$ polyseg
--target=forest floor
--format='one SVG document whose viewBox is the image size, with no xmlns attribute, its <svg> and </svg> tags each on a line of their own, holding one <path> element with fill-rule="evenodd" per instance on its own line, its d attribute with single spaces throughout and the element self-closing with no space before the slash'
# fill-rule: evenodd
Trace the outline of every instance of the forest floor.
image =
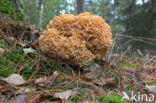
<svg viewBox="0 0 156 103">
<path fill-rule="evenodd" d="M 112 54 L 104 60 L 97 63 L 94 63 L 86 67 L 82 71 L 78 68 L 75 70 L 65 63 L 56 61 L 44 55 L 31 47 L 30 41 L 28 42 L 24 35 L 27 34 L 28 36 L 28 31 L 32 31 L 36 33 L 36 28 L 32 30 L 29 28 L 23 30 L 25 33 L 22 32 L 23 36 L 19 39 L 18 35 L 14 36 L 17 32 L 20 33 L 19 30 L 16 31 L 11 27 L 9 23 L 4 25 L 0 25 L 1 29 L 0 34 L 0 103 L 156 103 L 156 61 L 155 56 L 150 55 L 147 57 L 131 57 L 123 55 L 116 54 Z M 14 24 L 17 26 L 13 21 L 11 25 Z M 23 28 L 21 23 L 19 26 Z"/>
</svg>

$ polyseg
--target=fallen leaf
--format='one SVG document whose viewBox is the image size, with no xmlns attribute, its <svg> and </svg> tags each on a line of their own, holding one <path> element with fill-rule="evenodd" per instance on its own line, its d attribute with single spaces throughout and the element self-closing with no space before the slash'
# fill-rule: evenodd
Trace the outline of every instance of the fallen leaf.
<svg viewBox="0 0 156 103">
<path fill-rule="evenodd" d="M 23 48 L 24 54 L 33 53 L 33 54 L 36 53 L 36 50 L 35 50 L 31 48 L 25 48 L 24 50 Z"/>
<path fill-rule="evenodd" d="M 146 85 L 145 87 L 149 89 L 147 90 L 151 90 L 149 91 L 156 93 L 156 85 Z"/>
<path fill-rule="evenodd" d="M 34 83 L 37 84 L 43 84 L 43 83 L 47 82 L 48 78 L 46 77 L 42 77 L 37 79 L 36 79 Z"/>
<path fill-rule="evenodd" d="M 73 96 L 79 93 L 77 91 L 67 90 L 69 91 L 59 92 L 55 93 L 54 96 L 54 97 L 59 98 L 64 101 L 68 101 L 68 98 L 71 96 Z"/>
<path fill-rule="evenodd" d="M 20 95 L 16 97 L 11 99 L 12 100 L 7 101 L 7 103 L 24 103 L 25 100 L 27 96 L 25 95 Z"/>
<path fill-rule="evenodd" d="M 18 74 L 11 74 L 10 76 L 6 78 L 2 78 L 2 76 L 0 79 L 5 81 L 10 84 L 15 85 L 21 85 L 25 83 L 26 82 L 23 78 L 23 77 Z"/>
<path fill-rule="evenodd" d="M 32 92 L 36 91 L 36 88 L 21 88 L 16 92 L 20 94 L 21 93 Z"/>
<path fill-rule="evenodd" d="M 53 77 L 58 77 L 59 75 L 60 74 L 56 71 L 53 72 Z"/>
<path fill-rule="evenodd" d="M 52 76 L 48 77 L 44 77 L 38 78 L 33 82 L 36 84 L 41 84 L 48 83 L 52 83 L 52 81 L 56 79 L 59 75 L 60 74 L 56 71 L 54 71 Z"/>
</svg>

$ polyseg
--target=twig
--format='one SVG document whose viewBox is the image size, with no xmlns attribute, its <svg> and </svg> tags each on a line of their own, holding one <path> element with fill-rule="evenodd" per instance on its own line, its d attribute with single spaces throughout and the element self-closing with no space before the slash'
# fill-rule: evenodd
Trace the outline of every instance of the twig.
<svg viewBox="0 0 156 103">
<path fill-rule="evenodd" d="M 148 63 L 156 58 L 156 56 L 153 56 L 152 58 L 147 61 L 143 64 L 144 66 Z"/>
<path fill-rule="evenodd" d="M 106 92 L 101 88 L 100 88 L 92 83 L 82 80 L 80 80 L 80 83 L 91 86 L 92 87 L 97 89 L 98 90 L 102 91 L 102 93 L 106 94 Z"/>
<path fill-rule="evenodd" d="M 114 48 L 116 43 L 115 42 L 117 38 L 118 35 L 116 33 L 116 36 L 115 36 L 113 44 L 108 57 L 108 62 L 109 62 Z"/>
<path fill-rule="evenodd" d="M 151 41 L 152 40 L 156 42 L 156 39 L 151 38 L 147 38 L 136 36 L 132 36 L 120 34 L 118 34 L 118 36 L 123 37 L 132 38 L 141 39 L 150 40 Z"/>
</svg>

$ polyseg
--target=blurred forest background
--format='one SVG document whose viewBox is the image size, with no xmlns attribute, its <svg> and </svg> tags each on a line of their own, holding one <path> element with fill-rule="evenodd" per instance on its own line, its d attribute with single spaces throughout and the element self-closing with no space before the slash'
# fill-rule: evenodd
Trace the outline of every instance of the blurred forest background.
<svg viewBox="0 0 156 103">
<path fill-rule="evenodd" d="M 0 16 L 7 16 L 12 18 L 15 20 L 19 20 L 24 21 L 27 23 L 29 23 L 45 29 L 50 20 L 51 20 L 56 16 L 63 13 L 68 13 L 76 15 L 82 12 L 90 12 L 93 14 L 98 15 L 103 17 L 107 23 L 111 26 L 113 34 L 115 46 L 115 51 L 118 52 L 122 53 L 131 51 L 131 53 L 135 53 L 132 51 L 136 51 L 140 53 L 140 55 L 148 50 L 152 51 L 156 50 L 156 0 L 0 0 Z"/>
</svg>

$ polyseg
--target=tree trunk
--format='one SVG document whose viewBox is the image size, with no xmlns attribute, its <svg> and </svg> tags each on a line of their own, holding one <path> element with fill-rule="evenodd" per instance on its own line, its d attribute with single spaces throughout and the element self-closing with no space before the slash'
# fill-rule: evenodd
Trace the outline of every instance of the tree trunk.
<svg viewBox="0 0 156 103">
<path fill-rule="evenodd" d="M 43 17 L 44 5 L 44 0 L 40 0 L 39 3 L 39 19 L 38 26 L 42 26 L 43 21 Z"/>
<path fill-rule="evenodd" d="M 77 14 L 84 12 L 84 0 L 77 0 Z"/>
<path fill-rule="evenodd" d="M 20 3 L 19 0 L 10 0 L 14 3 L 15 7 L 19 8 L 23 8 L 22 7 Z"/>
</svg>

